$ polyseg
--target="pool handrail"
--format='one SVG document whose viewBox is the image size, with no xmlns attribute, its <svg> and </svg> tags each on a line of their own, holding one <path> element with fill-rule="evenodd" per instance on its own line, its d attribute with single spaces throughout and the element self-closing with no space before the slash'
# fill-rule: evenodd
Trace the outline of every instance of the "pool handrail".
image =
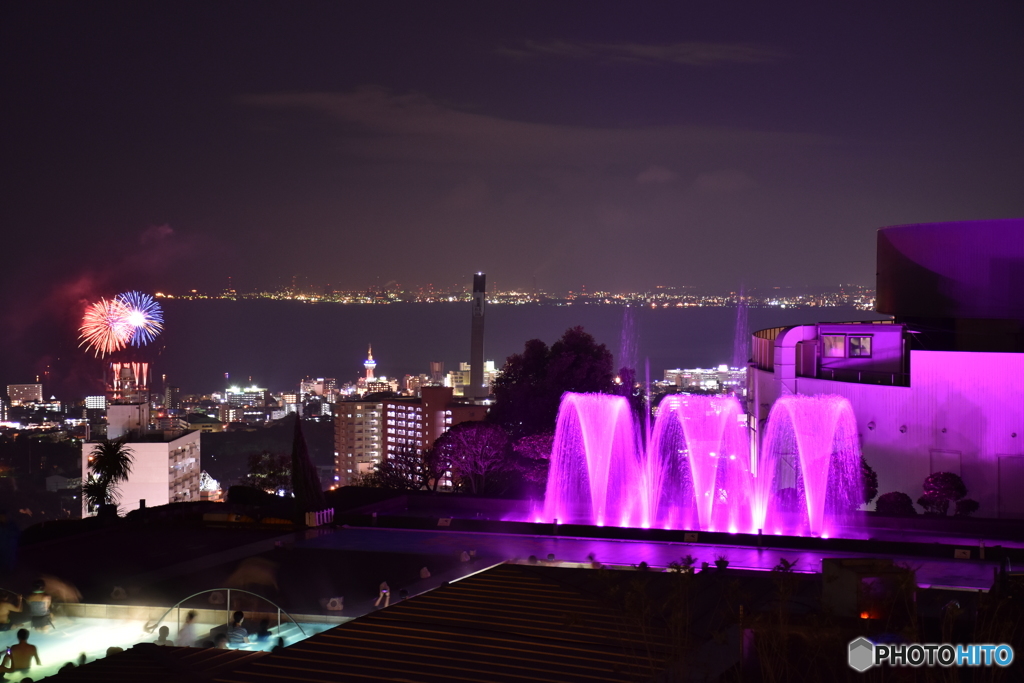
<svg viewBox="0 0 1024 683">
<path fill-rule="evenodd" d="M 173 606 L 167 609 L 163 615 L 151 625 L 147 623 L 144 629 L 152 633 L 173 610 L 178 609 L 177 619 L 179 632 L 181 627 L 180 611 L 182 603 L 186 601 L 204 594 L 222 591 L 226 591 L 226 597 L 225 604 L 227 617 L 225 623 L 230 623 L 231 615 L 231 592 L 235 591 L 256 597 L 265 601 L 277 609 L 278 622 L 277 627 L 280 634 L 281 622 L 281 615 L 284 614 L 300 631 L 305 638 L 306 633 L 299 623 L 285 610 L 265 596 L 247 590 L 235 588 L 215 588 L 204 590 L 193 594 L 181 600 Z"/>
</svg>

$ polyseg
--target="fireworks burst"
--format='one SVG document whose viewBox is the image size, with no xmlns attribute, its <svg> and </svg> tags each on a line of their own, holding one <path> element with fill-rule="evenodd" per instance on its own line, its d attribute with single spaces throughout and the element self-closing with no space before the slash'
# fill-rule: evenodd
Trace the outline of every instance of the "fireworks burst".
<svg viewBox="0 0 1024 683">
<path fill-rule="evenodd" d="M 80 345 L 92 349 L 98 358 L 115 352 L 125 347 L 132 336 L 133 328 L 127 322 L 129 311 L 128 307 L 118 299 L 100 299 L 100 301 L 90 305 L 86 310 L 80 328 Z"/>
<path fill-rule="evenodd" d="M 159 304 L 149 295 L 136 291 L 131 291 L 118 295 L 117 300 L 125 306 L 128 311 L 126 321 L 131 331 L 129 342 L 136 346 L 142 346 L 153 341 L 163 329 L 163 313 Z"/>
<path fill-rule="evenodd" d="M 81 345 L 93 350 L 97 357 L 102 357 L 125 348 L 129 344 L 140 346 L 151 343 L 163 329 L 163 312 L 158 303 L 149 295 L 136 291 L 129 291 L 109 300 L 103 299 L 87 307 L 80 328 Z"/>
</svg>

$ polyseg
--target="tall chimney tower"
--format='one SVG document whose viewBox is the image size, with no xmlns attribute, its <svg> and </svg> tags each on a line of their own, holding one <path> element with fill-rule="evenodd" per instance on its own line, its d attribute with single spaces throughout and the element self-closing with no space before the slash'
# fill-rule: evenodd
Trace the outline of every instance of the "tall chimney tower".
<svg viewBox="0 0 1024 683">
<path fill-rule="evenodd" d="M 488 392 L 484 385 L 484 315 L 486 286 L 485 285 L 485 274 L 478 272 L 473 276 L 473 288 L 470 361 L 470 385 L 468 393 L 468 398 L 487 398 Z"/>
</svg>

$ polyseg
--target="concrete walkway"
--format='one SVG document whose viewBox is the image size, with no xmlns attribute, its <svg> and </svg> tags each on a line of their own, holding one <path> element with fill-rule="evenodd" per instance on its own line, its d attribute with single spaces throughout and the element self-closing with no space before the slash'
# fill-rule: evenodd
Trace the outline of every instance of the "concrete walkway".
<svg viewBox="0 0 1024 683">
<path fill-rule="evenodd" d="M 819 572 L 823 558 L 887 557 L 916 569 L 918 583 L 923 587 L 945 587 L 976 591 L 988 591 L 999 563 L 973 560 L 962 560 L 840 552 L 829 552 L 735 546 L 615 540 L 443 531 L 424 531 L 350 527 L 338 529 L 297 543 L 299 547 L 369 552 L 403 552 L 423 554 L 459 554 L 463 551 L 476 551 L 476 560 L 453 571 L 467 573 L 503 561 L 526 562 L 531 555 L 543 561 L 552 554 L 556 562 L 584 564 L 591 554 L 602 564 L 628 566 L 646 562 L 652 567 L 663 568 L 687 555 L 712 565 L 719 556 L 725 556 L 734 568 L 770 570 L 783 559 L 796 563 L 796 571 Z"/>
</svg>

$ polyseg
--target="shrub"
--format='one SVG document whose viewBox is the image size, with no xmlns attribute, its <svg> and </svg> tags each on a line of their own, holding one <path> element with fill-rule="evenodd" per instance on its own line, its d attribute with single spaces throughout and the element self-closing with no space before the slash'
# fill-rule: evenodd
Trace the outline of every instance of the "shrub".
<svg viewBox="0 0 1024 683">
<path fill-rule="evenodd" d="M 979 509 L 980 505 L 978 502 L 972 499 L 964 498 L 956 501 L 955 512 L 955 517 L 967 517 L 974 513 Z"/>
<path fill-rule="evenodd" d="M 921 506 L 924 510 L 926 515 L 945 516 L 948 511 L 950 500 L 934 493 L 926 493 L 917 500 L 917 504 Z"/>
<path fill-rule="evenodd" d="M 905 493 L 899 492 L 891 492 L 882 495 L 877 499 L 876 506 L 876 511 L 880 514 L 891 516 L 913 516 L 917 514 L 910 496 Z"/>
<path fill-rule="evenodd" d="M 862 454 L 860 462 L 863 487 L 863 502 L 868 505 L 875 497 L 878 493 L 878 475 L 866 461 Z"/>
<path fill-rule="evenodd" d="M 918 500 L 918 504 L 925 508 L 930 513 L 945 516 L 948 512 L 950 502 L 960 500 L 966 496 L 967 489 L 961 477 L 951 472 L 936 472 L 928 476 L 923 483 L 924 495 Z"/>
</svg>

